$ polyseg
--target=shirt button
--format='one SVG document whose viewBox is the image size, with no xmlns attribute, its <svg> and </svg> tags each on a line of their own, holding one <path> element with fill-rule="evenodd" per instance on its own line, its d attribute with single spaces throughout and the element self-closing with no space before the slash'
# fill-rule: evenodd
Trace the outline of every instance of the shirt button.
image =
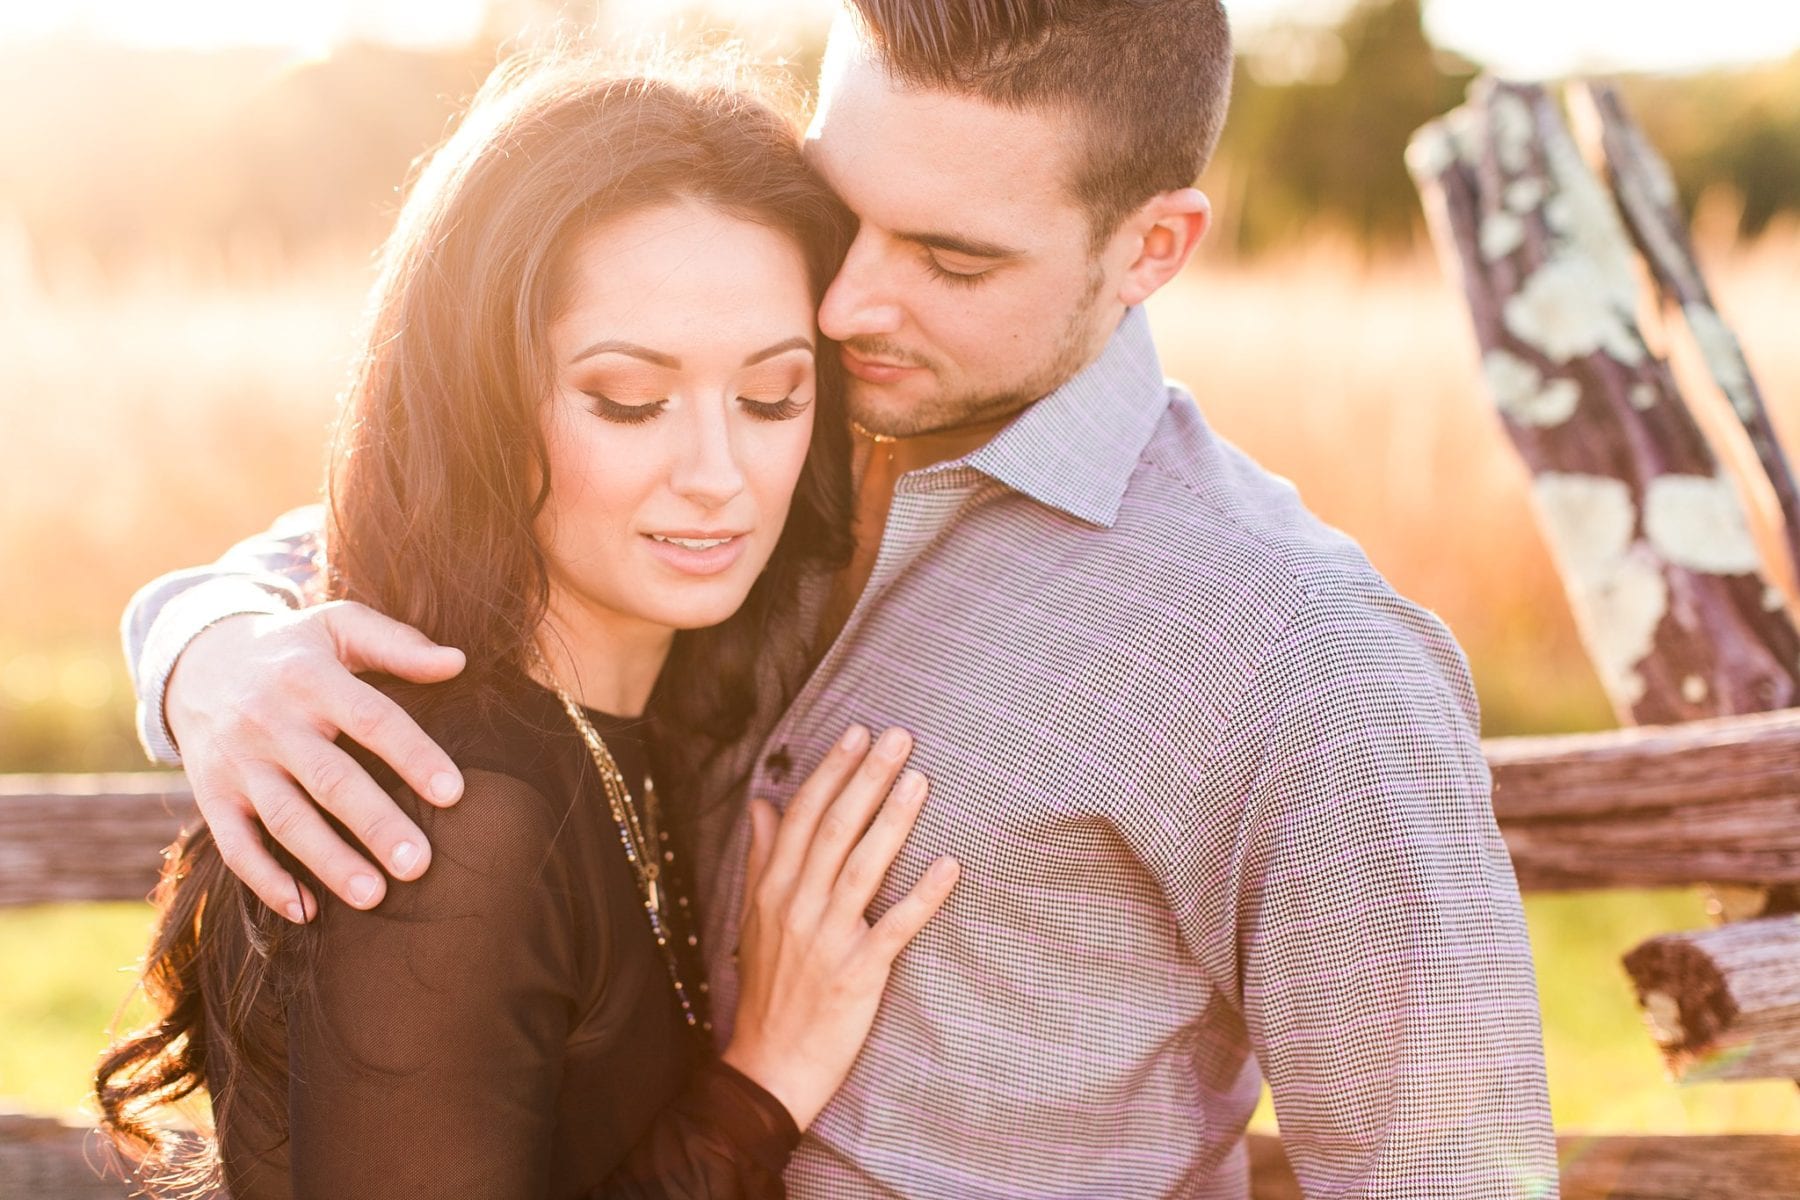
<svg viewBox="0 0 1800 1200">
<path fill-rule="evenodd" d="M 764 766 L 770 777 L 776 782 L 783 782 L 792 768 L 792 760 L 787 745 L 782 745 L 765 757 Z"/>
</svg>

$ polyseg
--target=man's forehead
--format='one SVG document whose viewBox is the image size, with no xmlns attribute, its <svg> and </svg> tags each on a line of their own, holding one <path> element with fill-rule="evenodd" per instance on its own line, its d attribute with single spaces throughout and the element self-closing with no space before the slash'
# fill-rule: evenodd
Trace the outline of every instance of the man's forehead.
<svg viewBox="0 0 1800 1200">
<path fill-rule="evenodd" d="M 1076 149 L 1069 124 L 1046 111 L 1007 107 L 959 93 L 896 83 L 879 61 L 859 47 L 843 51 L 835 41 L 821 76 L 819 106 L 807 134 L 809 155 L 865 221 L 878 209 L 905 223 L 926 220 L 933 214 L 965 214 L 990 225 L 1030 215 L 1034 221 L 1053 220 L 1052 210 L 1063 209 L 1080 218 L 1069 188 Z"/>
</svg>

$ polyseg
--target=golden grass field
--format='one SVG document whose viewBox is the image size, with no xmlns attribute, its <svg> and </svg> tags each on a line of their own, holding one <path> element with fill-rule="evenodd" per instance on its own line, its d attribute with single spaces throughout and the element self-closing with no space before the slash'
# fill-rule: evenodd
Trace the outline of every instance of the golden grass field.
<svg viewBox="0 0 1800 1200">
<path fill-rule="evenodd" d="M 0 243 L 0 578 L 8 584 L 0 631 L 0 769 L 131 769 L 138 765 L 114 626 L 132 587 L 163 570 L 201 560 L 317 491 L 325 436 L 353 340 L 367 268 L 355 254 L 294 264 L 246 252 L 214 271 L 149 269 L 123 280 L 59 265 L 45 285 Z M 1249 263 L 1206 260 L 1151 306 L 1168 373 L 1189 383 L 1215 427 L 1296 483 L 1315 510 L 1359 539 L 1401 590 L 1442 613 L 1470 651 L 1492 735 L 1605 726 L 1612 718 L 1584 660 L 1527 503 L 1523 477 L 1477 385 L 1473 344 L 1459 298 L 1425 257 L 1376 262 L 1323 241 L 1288 256 Z M 1672 1086 L 1639 1022 L 1617 957 L 1648 935 L 1705 921 L 1699 900 L 1682 892 L 1534 898 L 1528 907 L 1539 965 L 1556 1119 L 1566 1131 L 1800 1131 L 1800 1093 L 1790 1084 Z M 144 932 L 146 911 L 130 905 L 0 914 L 0 1098 L 48 1111 L 74 1108 Z M 1800 341 L 1790 334 L 1800 302 L 1800 231 L 1787 229 L 1750 246 L 1716 248 L 1708 257 L 1719 296 L 1786 428 L 1800 431 Z"/>
</svg>

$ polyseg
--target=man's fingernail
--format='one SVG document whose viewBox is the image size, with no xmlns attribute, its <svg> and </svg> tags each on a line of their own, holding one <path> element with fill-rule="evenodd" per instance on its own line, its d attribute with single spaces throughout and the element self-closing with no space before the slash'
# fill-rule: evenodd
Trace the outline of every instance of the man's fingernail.
<svg viewBox="0 0 1800 1200">
<path fill-rule="evenodd" d="M 405 872 L 411 869 L 419 859 L 419 848 L 411 842 L 402 842 L 395 847 L 392 854 L 392 861 L 396 871 Z"/>
<path fill-rule="evenodd" d="M 367 875 L 357 875 L 351 880 L 349 889 L 353 903 L 359 906 L 367 905 L 375 895 L 379 885 L 377 880 Z"/>
<path fill-rule="evenodd" d="M 299 901 L 288 903 L 285 909 L 285 913 L 289 920 L 297 924 L 305 923 L 306 919 L 304 906 Z"/>
<path fill-rule="evenodd" d="M 447 772 L 440 772 L 432 777 L 429 787 L 432 798 L 439 803 L 447 804 L 457 799 L 460 792 L 460 784 L 457 776 Z"/>
</svg>

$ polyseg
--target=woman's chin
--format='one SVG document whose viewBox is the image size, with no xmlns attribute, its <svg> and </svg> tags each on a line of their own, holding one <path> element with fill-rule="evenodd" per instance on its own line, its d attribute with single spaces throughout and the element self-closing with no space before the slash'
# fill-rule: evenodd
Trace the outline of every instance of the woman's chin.
<svg viewBox="0 0 1800 1200">
<path fill-rule="evenodd" d="M 644 619 L 677 631 L 702 629 L 721 624 L 730 618 L 743 604 L 748 595 L 749 588 L 729 584 L 722 580 L 712 586 L 688 584 L 668 589 L 653 597 L 645 597 L 646 603 L 639 613 Z"/>
</svg>

